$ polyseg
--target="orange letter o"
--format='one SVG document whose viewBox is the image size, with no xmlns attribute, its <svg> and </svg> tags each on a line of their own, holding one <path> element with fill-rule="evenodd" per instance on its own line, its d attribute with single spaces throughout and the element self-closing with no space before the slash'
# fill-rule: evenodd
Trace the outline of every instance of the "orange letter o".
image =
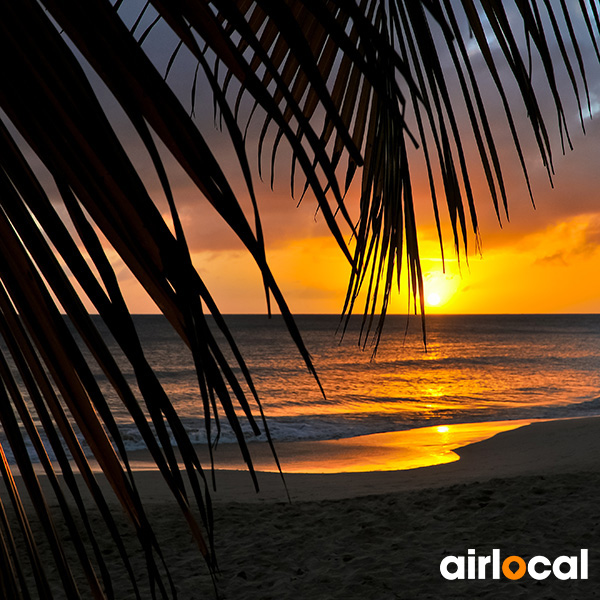
<svg viewBox="0 0 600 600">
<path fill-rule="evenodd" d="M 517 556 L 510 556 L 503 561 L 502 567 L 502 571 L 505 576 L 509 579 L 514 580 L 520 579 L 524 575 L 526 571 L 526 563 L 521 557 Z M 510 568 L 510 566 L 513 562 L 517 562 L 518 566 L 517 570 L 513 572 Z"/>
</svg>

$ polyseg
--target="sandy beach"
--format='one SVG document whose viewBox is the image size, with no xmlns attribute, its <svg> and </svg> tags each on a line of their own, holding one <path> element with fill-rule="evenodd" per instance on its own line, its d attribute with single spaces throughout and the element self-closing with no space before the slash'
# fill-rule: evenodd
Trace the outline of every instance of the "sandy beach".
<svg viewBox="0 0 600 600">
<path fill-rule="evenodd" d="M 460 460 L 435 466 L 396 471 L 326 474 L 289 473 L 285 477 L 292 501 L 288 502 L 278 473 L 259 473 L 261 492 L 255 494 L 247 472 L 227 470 L 217 472 L 218 491 L 214 493 L 215 541 L 220 570 L 216 585 L 220 598 L 233 600 L 340 599 L 537 598 L 576 599 L 597 597 L 600 572 L 598 495 L 600 491 L 600 418 L 591 418 L 533 423 L 458 449 Z M 156 471 L 137 472 L 140 493 L 149 505 L 149 516 L 165 549 L 165 560 L 178 581 L 180 598 L 187 600 L 215 597 L 212 583 L 181 518 L 174 509 Z M 560 556 L 579 556 L 580 549 L 589 549 L 589 579 L 559 580 L 553 575 L 539 581 L 526 574 L 519 580 L 501 579 L 447 580 L 440 575 L 440 563 L 446 555 L 466 556 L 470 548 L 478 555 L 489 555 L 498 548 L 503 559 L 516 554 L 526 561 L 540 554 L 552 560 Z M 114 556 L 119 598 L 134 598 L 125 576 L 119 578 L 118 556 Z M 143 555 L 138 552 L 139 560 L 133 566 L 149 599 Z M 109 539 L 105 551 L 112 561 Z M 137 544 L 133 535 L 128 543 Z"/>
</svg>

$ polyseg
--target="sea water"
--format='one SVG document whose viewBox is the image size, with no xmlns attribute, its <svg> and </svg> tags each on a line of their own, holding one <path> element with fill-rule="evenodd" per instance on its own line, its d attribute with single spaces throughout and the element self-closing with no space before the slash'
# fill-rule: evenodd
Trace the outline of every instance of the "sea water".
<svg viewBox="0 0 600 600">
<path fill-rule="evenodd" d="M 420 318 L 388 315 L 376 355 L 370 345 L 360 347 L 361 317 L 353 317 L 343 338 L 339 331 L 340 317 L 325 314 L 295 317 L 325 393 L 310 374 L 281 317 L 239 315 L 226 319 L 254 379 L 272 437 L 279 441 L 325 440 L 444 424 L 600 415 L 600 315 L 479 315 L 473 316 L 428 315 L 426 345 L 423 341 Z M 133 317 L 145 352 L 193 442 L 206 442 L 205 425 L 195 369 L 188 350 L 162 316 L 147 315 Z M 127 449 L 143 448 L 141 438 L 122 404 L 97 366 L 93 370 L 118 422 Z M 98 316 L 94 321 L 117 357 L 120 352 Z M 131 368 L 121 356 L 120 365 L 134 391 L 137 385 Z M 220 435 L 221 443 L 235 440 L 225 422 Z M 242 421 L 250 442 L 254 437 L 246 421 Z"/>
<path fill-rule="evenodd" d="M 442 424 L 516 419 L 559 418 L 600 414 L 600 315 L 557 315 L 427 316 L 426 346 L 423 341 L 420 319 L 389 315 L 375 357 L 369 344 L 363 349 L 359 343 L 360 317 L 353 318 L 343 338 L 339 332 L 340 321 L 338 316 L 312 315 L 295 318 L 311 355 L 324 395 L 303 361 L 280 316 L 229 316 L 227 321 L 253 376 L 273 438 L 282 441 L 331 439 Z M 187 350 L 160 316 L 140 316 L 135 319 L 149 358 L 194 442 L 206 440 L 196 374 Z M 130 445 L 138 443 L 134 429 L 128 428 L 124 414 L 120 421 Z M 220 439 L 226 442 L 235 439 L 225 425 Z"/>
</svg>

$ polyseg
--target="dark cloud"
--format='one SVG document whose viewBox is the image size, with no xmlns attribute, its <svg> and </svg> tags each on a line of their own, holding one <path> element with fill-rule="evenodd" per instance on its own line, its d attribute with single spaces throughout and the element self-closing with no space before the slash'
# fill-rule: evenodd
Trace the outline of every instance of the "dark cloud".
<svg viewBox="0 0 600 600">
<path fill-rule="evenodd" d="M 533 264 L 536 265 L 545 265 L 569 267 L 569 263 L 564 253 L 560 252 L 535 260 Z"/>
</svg>

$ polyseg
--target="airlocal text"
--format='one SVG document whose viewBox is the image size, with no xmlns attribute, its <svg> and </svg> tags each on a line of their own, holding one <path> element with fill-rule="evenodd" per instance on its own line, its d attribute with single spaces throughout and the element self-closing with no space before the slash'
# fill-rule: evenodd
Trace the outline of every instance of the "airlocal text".
<svg viewBox="0 0 600 600">
<path fill-rule="evenodd" d="M 468 556 L 447 556 L 440 562 L 440 571 L 442 576 L 448 580 L 479 579 L 499 579 L 503 576 L 512 580 L 517 580 L 526 575 L 536 580 L 544 580 L 552 575 L 559 580 L 580 579 L 588 579 L 588 549 L 580 549 L 579 556 L 560 556 L 552 560 L 542 556 L 535 556 L 526 561 L 519 556 L 514 555 L 501 559 L 501 553 L 499 549 L 493 549 L 491 555 L 476 555 L 474 549 L 468 549 Z"/>
</svg>

